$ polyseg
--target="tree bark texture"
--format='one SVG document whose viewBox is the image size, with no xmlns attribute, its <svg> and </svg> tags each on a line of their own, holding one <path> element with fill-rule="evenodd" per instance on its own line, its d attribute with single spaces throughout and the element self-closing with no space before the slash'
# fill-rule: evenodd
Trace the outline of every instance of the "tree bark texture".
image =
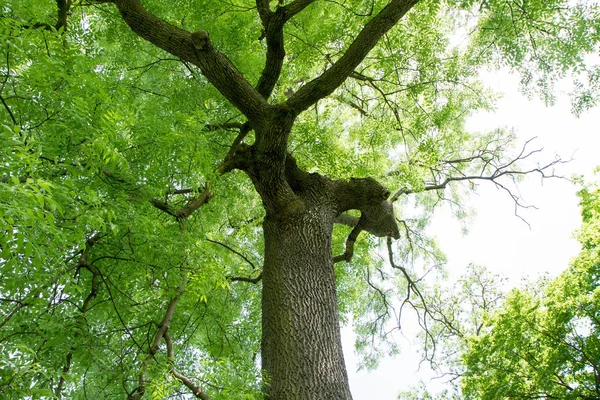
<svg viewBox="0 0 600 400">
<path fill-rule="evenodd" d="M 262 311 L 262 358 L 263 368 L 267 375 L 265 389 L 269 400 L 317 399 L 351 400 L 341 344 L 338 307 L 331 249 L 332 229 L 336 214 L 330 204 L 308 208 L 301 214 L 283 222 L 269 216 L 264 220 L 265 258 L 263 274 Z"/>
<path fill-rule="evenodd" d="M 388 190 L 372 179 L 352 179 L 348 181 L 335 181 L 321 175 L 308 173 L 299 168 L 289 154 L 285 161 L 284 184 L 293 192 L 295 207 L 286 207 L 286 213 L 268 206 L 263 226 L 265 241 L 262 302 L 262 362 L 266 377 L 265 391 L 269 399 L 320 399 L 347 400 L 351 398 L 340 338 L 339 315 L 332 252 L 332 238 L 333 226 L 340 213 L 352 208 L 365 209 L 382 202 L 389 194 Z M 265 204 L 275 204 L 267 198 L 274 194 L 264 190 L 261 182 L 255 182 Z"/>
</svg>

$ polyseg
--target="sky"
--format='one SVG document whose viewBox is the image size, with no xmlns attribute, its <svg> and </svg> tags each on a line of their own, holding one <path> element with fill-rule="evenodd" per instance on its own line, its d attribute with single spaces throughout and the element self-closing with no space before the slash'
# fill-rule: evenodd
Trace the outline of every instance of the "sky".
<svg viewBox="0 0 600 400">
<path fill-rule="evenodd" d="M 467 222 L 468 234 L 463 232 L 464 224 L 456 220 L 447 209 L 435 213 L 429 233 L 435 235 L 441 248 L 448 257 L 447 270 L 458 277 L 469 263 L 480 265 L 509 278 L 509 285 L 518 286 L 524 278 L 534 279 L 544 274 L 558 275 L 579 251 L 579 246 L 573 235 L 581 222 L 576 192 L 578 187 L 567 180 L 558 179 L 540 180 L 539 176 L 530 176 L 519 184 L 519 194 L 525 203 L 538 208 L 519 211 L 527 223 L 515 216 L 514 204 L 507 194 L 498 190 L 491 184 L 481 184 L 477 194 L 470 197 L 468 205 L 475 210 L 476 216 Z M 491 130 L 499 127 L 514 128 L 521 142 L 537 137 L 532 145 L 543 148 L 539 163 L 550 162 L 556 155 L 573 161 L 556 167 L 556 173 L 566 177 L 583 174 L 588 180 L 600 179 L 600 175 L 594 176 L 594 169 L 600 165 L 600 107 L 588 111 L 578 118 L 571 113 L 567 85 L 558 88 L 558 102 L 549 108 L 537 99 L 528 99 L 518 92 L 518 78 L 505 71 L 484 73 L 483 80 L 486 84 L 504 94 L 494 112 L 473 114 L 467 128 L 477 131 Z M 398 357 L 384 359 L 376 371 L 356 371 L 357 359 L 353 351 L 353 336 L 351 330 L 346 328 L 342 332 L 345 355 L 351 388 L 354 400 L 395 400 L 399 392 L 408 389 L 423 378 L 427 383 L 432 374 L 417 354 L 419 342 L 411 337 L 417 330 L 409 327 L 402 335 L 396 335 L 402 351 Z M 432 385 L 441 385 L 440 380 L 434 380 Z"/>
</svg>

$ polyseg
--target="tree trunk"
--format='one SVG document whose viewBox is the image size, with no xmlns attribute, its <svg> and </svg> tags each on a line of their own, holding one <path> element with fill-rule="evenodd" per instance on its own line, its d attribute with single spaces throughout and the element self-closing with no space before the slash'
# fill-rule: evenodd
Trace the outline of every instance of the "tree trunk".
<svg viewBox="0 0 600 400">
<path fill-rule="evenodd" d="M 303 212 L 282 220 L 273 215 L 267 215 L 264 222 L 265 254 L 263 275 L 262 310 L 262 366 L 266 373 L 265 388 L 268 400 L 319 399 L 346 400 L 351 398 L 341 344 L 335 277 L 331 252 L 332 229 L 335 216 L 335 207 L 331 204 L 313 205 Z"/>
</svg>

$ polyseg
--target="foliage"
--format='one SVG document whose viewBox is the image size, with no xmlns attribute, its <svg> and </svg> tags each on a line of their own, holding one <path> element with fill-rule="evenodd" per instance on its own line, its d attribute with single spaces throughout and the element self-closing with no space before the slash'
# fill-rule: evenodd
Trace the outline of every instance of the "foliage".
<svg viewBox="0 0 600 400">
<path fill-rule="evenodd" d="M 2 398 L 102 398 L 133 397 L 141 375 L 147 382 L 146 395 L 155 398 L 186 397 L 179 373 L 202 383 L 214 399 L 249 399 L 260 395 L 264 378 L 260 366 L 260 272 L 263 259 L 263 206 L 249 178 L 238 170 L 223 174 L 219 170 L 246 119 L 196 67 L 141 40 L 125 25 L 114 5 L 101 1 L 55 2 L 36 0 L 5 0 L 0 8 L 1 67 L 0 108 L 0 389 Z M 480 66 L 504 62 L 524 74 L 524 85 L 551 97 L 551 82 L 569 70 L 586 73 L 585 54 L 598 51 L 598 9 L 591 6 L 566 6 L 567 1 L 422 1 L 386 35 L 336 91 L 297 117 L 287 149 L 304 168 L 336 179 L 375 176 L 392 190 L 404 238 L 393 244 L 392 266 L 377 259 L 381 239 L 359 237 L 353 262 L 335 265 L 341 318 L 354 321 L 366 367 L 375 365 L 382 352 L 377 350 L 393 315 L 388 299 L 412 293 L 405 280 L 443 261 L 443 256 L 423 233 L 434 209 L 445 201 L 460 204 L 479 181 L 491 181 L 506 191 L 523 174 L 555 165 L 526 165 L 536 151 L 516 145 L 510 133 L 502 129 L 485 133 L 466 132 L 463 124 L 473 111 L 493 108 L 493 96 L 477 79 Z M 368 20 L 381 11 L 388 2 L 380 1 L 315 2 L 285 25 L 286 61 L 270 101 L 281 102 L 340 59 Z M 202 28 L 253 85 L 259 80 L 267 50 L 254 1 L 148 1 L 143 4 L 153 13 L 188 32 Z M 582 74 L 577 110 L 595 103 L 593 73 L 586 82 Z M 342 254 L 349 227 L 335 226 L 332 253 Z M 453 33 L 474 30 L 460 45 L 453 43 Z M 202 208 L 185 211 L 202 199 Z M 244 143 L 252 145 L 254 137 L 250 132 Z"/>
<path fill-rule="evenodd" d="M 472 281 L 461 281 L 459 293 L 464 293 L 475 287 L 483 297 L 470 293 L 465 296 L 449 292 L 446 304 L 451 304 L 447 311 L 439 310 L 445 319 L 437 323 L 433 329 L 445 334 L 439 342 L 443 350 L 437 357 L 443 361 L 437 369 L 444 372 L 450 383 L 442 393 L 432 394 L 422 385 L 400 395 L 402 399 L 421 398 L 454 399 L 543 398 L 578 399 L 594 399 L 600 394 L 598 364 L 600 357 L 600 300 L 600 252 L 600 189 L 594 185 L 588 185 L 579 192 L 582 207 L 583 225 L 577 236 L 583 249 L 567 269 L 554 279 L 543 278 L 520 289 L 513 289 L 506 296 L 493 294 L 493 301 L 481 302 L 477 307 L 455 311 L 453 304 L 473 304 L 473 300 L 490 297 L 489 291 L 497 290 L 501 282 L 496 278 L 481 284 L 481 278 L 474 287 Z M 476 269 L 469 272 L 474 277 L 482 276 L 482 270 Z"/>
<path fill-rule="evenodd" d="M 600 190 L 596 187 L 590 186 L 580 192 L 583 220 L 583 225 L 578 235 L 582 250 L 567 270 L 554 280 L 534 285 L 528 289 L 512 291 L 489 324 L 491 332 L 473 340 L 464 358 L 466 371 L 463 381 L 466 398 L 486 399 L 512 397 L 528 398 L 541 397 L 572 399 L 596 398 L 600 395 L 598 366 L 600 359 L 600 290 L 599 286 L 600 270 L 600 218 L 598 197 Z"/>
</svg>

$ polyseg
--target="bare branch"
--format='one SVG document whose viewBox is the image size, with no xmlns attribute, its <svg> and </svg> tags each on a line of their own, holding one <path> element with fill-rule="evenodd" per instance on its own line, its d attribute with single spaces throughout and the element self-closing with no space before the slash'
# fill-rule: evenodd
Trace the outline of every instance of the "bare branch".
<svg viewBox="0 0 600 400">
<path fill-rule="evenodd" d="M 9 106 L 6 102 L 4 98 L 0 94 L 0 100 L 7 111 L 14 125 L 17 126 L 19 125 L 16 119 Z"/>
<path fill-rule="evenodd" d="M 441 161 L 437 167 L 429 167 L 433 179 L 420 188 L 404 188 L 395 192 L 391 198 L 392 202 L 399 200 L 400 196 L 418 192 L 436 191 L 445 189 L 450 183 L 465 181 L 473 182 L 478 181 L 490 181 L 498 188 L 506 192 L 511 198 L 515 205 L 515 215 L 527 223 L 518 213 L 518 209 L 535 208 L 522 203 L 520 198 L 508 187 L 502 182 L 500 178 L 510 178 L 514 181 L 517 177 L 535 174 L 540 175 L 542 179 L 553 178 L 565 178 L 554 173 L 554 167 L 570 161 L 557 158 L 545 164 L 529 168 L 520 169 L 516 166 L 542 151 L 541 147 L 529 151 L 528 146 L 535 138 L 525 142 L 517 155 L 508 159 L 502 159 L 502 153 L 507 143 L 497 140 L 492 140 L 472 155 L 449 160 Z M 470 169 L 479 170 L 479 174 L 464 174 L 462 168 L 466 165 L 473 165 Z M 494 147 L 490 148 L 493 143 Z"/>
<path fill-rule="evenodd" d="M 435 340 L 428 326 L 427 317 L 434 317 L 429 310 L 425 299 L 416 283 L 409 274 L 405 267 L 396 265 L 392 248 L 392 239 L 388 238 L 387 243 L 388 253 L 390 265 L 394 268 L 400 270 L 405 278 L 407 283 L 407 294 L 400 307 L 399 315 L 401 315 L 403 309 L 406 304 L 408 304 L 414 309 L 417 314 L 417 319 L 427 338 L 429 338 L 434 348 L 432 353 L 435 353 Z M 412 292 L 416 294 L 421 305 L 417 306 L 411 300 Z M 418 310 L 423 309 L 423 314 Z"/>
<path fill-rule="evenodd" d="M 221 246 L 232 252 L 240 257 L 250 265 L 254 271 L 260 270 L 243 254 L 224 243 L 206 238 L 207 241 Z M 262 278 L 262 271 L 259 275 L 254 278 L 237 276 L 230 276 L 226 277 L 231 281 L 240 281 L 247 282 L 255 284 L 259 282 Z"/>
<path fill-rule="evenodd" d="M 244 255 L 231 247 L 221 242 L 207 238 L 206 239 L 207 241 L 211 243 L 216 244 L 223 247 L 232 252 L 240 257 L 245 261 L 251 266 L 253 270 L 257 270 L 256 266 Z"/>
<path fill-rule="evenodd" d="M 260 274 L 254 278 L 237 276 L 231 276 L 227 278 L 232 282 L 237 281 L 246 282 L 250 283 L 255 284 L 262 280 L 262 273 L 258 273 Z"/>
</svg>

